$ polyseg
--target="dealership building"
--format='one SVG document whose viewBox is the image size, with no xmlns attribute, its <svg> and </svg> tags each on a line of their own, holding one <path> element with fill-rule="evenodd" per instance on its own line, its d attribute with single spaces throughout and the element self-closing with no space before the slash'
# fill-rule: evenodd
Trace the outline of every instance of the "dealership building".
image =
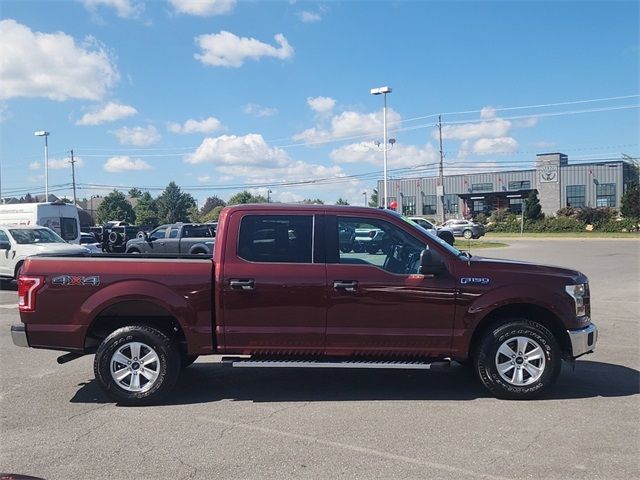
<svg viewBox="0 0 640 480">
<path fill-rule="evenodd" d="M 439 180 L 438 176 L 395 179 L 388 179 L 388 206 L 396 201 L 397 211 L 407 215 L 420 215 L 441 218 L 444 204 L 445 218 L 461 218 L 489 212 L 499 208 L 506 208 L 515 213 L 521 212 L 524 199 L 533 191 L 537 191 L 544 215 L 554 215 L 560 208 L 571 206 L 576 208 L 587 207 L 610 207 L 619 208 L 622 195 L 634 174 L 632 165 L 622 160 L 590 163 L 569 163 L 567 155 L 560 153 L 547 153 L 536 155 L 536 169 L 448 175 L 444 175 L 444 203 L 440 198 Z M 384 193 L 383 181 L 378 181 L 378 189 L 380 206 Z"/>
</svg>

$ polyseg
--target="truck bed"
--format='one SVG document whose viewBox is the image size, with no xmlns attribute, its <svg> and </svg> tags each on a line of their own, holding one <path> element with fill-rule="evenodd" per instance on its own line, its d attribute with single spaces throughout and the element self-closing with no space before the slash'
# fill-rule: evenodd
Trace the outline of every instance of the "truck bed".
<svg viewBox="0 0 640 480">
<path fill-rule="evenodd" d="M 180 327 L 190 354 L 212 353 L 214 345 L 213 335 L 212 286 L 214 265 L 212 259 L 198 255 L 161 255 L 88 254 L 76 256 L 47 255 L 31 257 L 25 262 L 22 274 L 28 276 L 33 273 L 43 279 L 43 285 L 37 292 L 37 314 L 24 312 L 30 346 L 71 351 L 85 351 L 92 348 L 92 335 L 99 329 L 125 321 L 127 316 L 163 317 L 169 322 L 180 318 Z"/>
</svg>

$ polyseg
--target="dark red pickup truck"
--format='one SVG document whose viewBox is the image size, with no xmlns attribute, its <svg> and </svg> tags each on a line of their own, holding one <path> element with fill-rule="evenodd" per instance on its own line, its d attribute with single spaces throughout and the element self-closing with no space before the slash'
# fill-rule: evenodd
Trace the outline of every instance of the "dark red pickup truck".
<svg viewBox="0 0 640 480">
<path fill-rule="evenodd" d="M 463 253 L 394 212 L 362 207 L 268 205 L 239 205 L 222 211 L 212 259 L 98 255 L 82 257 L 33 257 L 26 262 L 19 280 L 19 305 L 22 323 L 11 328 L 15 345 L 66 351 L 59 363 L 95 352 L 94 371 L 99 382 L 117 402 L 139 404 L 157 401 L 173 387 L 181 370 L 201 355 L 221 354 L 231 366 L 263 367 L 428 368 L 454 360 L 473 367 L 484 385 L 498 397 L 518 399 L 533 398 L 555 382 L 563 359 L 570 361 L 595 349 L 598 329 L 591 323 L 588 280 L 582 273 L 561 268 L 477 257 Z M 381 252 L 343 252 L 339 247 L 339 232 L 346 229 L 381 229 L 388 240 Z"/>
</svg>

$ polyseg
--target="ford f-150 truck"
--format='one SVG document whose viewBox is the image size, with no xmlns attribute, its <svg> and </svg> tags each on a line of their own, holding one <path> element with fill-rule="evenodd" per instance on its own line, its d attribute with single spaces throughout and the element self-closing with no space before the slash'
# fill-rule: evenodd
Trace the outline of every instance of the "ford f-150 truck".
<svg viewBox="0 0 640 480">
<path fill-rule="evenodd" d="M 223 354 L 223 361 L 234 367 L 311 367 L 427 369 L 454 360 L 473 367 L 482 383 L 497 397 L 527 400 L 543 392 L 555 382 L 563 359 L 569 361 L 594 350 L 598 332 L 590 317 L 590 295 L 587 277 L 575 270 L 478 257 L 463 253 L 394 212 L 364 207 L 270 205 L 238 205 L 222 211 L 212 258 L 173 258 L 147 255 L 129 256 L 29 257 L 19 278 L 19 307 L 22 323 L 10 328 L 15 345 L 68 351 L 58 359 L 59 364 L 85 354 L 95 354 L 94 373 L 101 386 L 118 402 L 132 404 L 155 403 L 173 388 L 181 370 L 201 355 Z M 345 225 L 381 229 L 390 243 L 383 256 L 342 251 L 338 235 Z"/>
</svg>

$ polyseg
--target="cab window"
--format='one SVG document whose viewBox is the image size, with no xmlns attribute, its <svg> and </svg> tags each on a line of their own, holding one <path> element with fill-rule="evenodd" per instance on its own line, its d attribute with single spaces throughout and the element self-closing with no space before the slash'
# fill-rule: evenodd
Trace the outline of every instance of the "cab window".
<svg viewBox="0 0 640 480">
<path fill-rule="evenodd" d="M 246 215 L 241 221 L 238 246 L 238 256 L 243 259 L 254 262 L 305 263 L 312 263 L 313 217 L 296 215 Z"/>
<path fill-rule="evenodd" d="M 339 252 L 337 257 L 340 264 L 368 265 L 375 266 L 395 274 L 411 274 L 418 273 L 421 253 L 426 247 L 424 243 L 393 224 L 384 220 L 372 218 L 338 217 L 337 222 L 338 248 Z M 344 232 L 353 232 L 353 236 L 349 234 Z"/>
</svg>

